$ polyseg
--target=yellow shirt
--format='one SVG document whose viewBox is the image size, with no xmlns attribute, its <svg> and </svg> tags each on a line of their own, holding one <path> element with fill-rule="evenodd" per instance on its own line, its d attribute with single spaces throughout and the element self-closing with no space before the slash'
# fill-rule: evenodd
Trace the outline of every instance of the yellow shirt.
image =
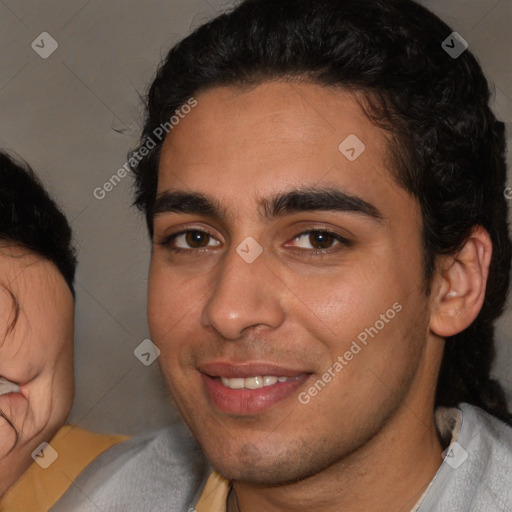
<svg viewBox="0 0 512 512">
<path fill-rule="evenodd" d="M 195 507 L 196 512 L 226 512 L 227 499 L 232 483 L 220 475 L 216 471 L 212 471 L 209 477 L 198 501 Z"/>
<path fill-rule="evenodd" d="M 47 512 L 65 492 L 72 482 L 87 465 L 105 450 L 118 443 L 127 439 L 127 436 L 95 434 L 71 425 L 66 425 L 58 431 L 49 444 L 58 455 L 54 462 L 44 470 L 34 461 L 16 483 L 12 486 L 0 501 L 0 512 Z"/>
</svg>

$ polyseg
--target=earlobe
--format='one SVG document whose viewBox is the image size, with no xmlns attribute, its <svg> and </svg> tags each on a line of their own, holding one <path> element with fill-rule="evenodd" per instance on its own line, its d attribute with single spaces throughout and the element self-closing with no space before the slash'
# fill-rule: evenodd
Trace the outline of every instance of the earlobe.
<svg viewBox="0 0 512 512">
<path fill-rule="evenodd" d="M 444 337 L 452 336 L 467 328 L 477 316 L 483 304 L 492 253 L 492 243 L 488 232 L 481 226 L 476 226 L 458 253 L 444 258 L 443 264 L 436 277 L 438 281 L 431 304 L 430 330 L 439 336 Z"/>
</svg>

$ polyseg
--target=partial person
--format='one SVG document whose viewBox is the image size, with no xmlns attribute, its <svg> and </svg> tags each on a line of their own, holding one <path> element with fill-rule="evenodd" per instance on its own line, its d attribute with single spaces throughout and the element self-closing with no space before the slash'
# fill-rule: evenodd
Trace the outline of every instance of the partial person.
<svg viewBox="0 0 512 512">
<path fill-rule="evenodd" d="M 503 310 L 508 290 L 511 252 L 507 220 L 504 124 L 491 112 L 489 86 L 481 68 L 462 37 L 425 8 L 409 0 L 249 0 L 200 27 L 170 50 L 150 89 L 140 149 L 129 159 L 136 176 L 136 205 L 145 213 L 152 246 L 148 291 L 148 321 L 152 339 L 161 352 L 158 362 L 196 447 L 178 427 L 128 441 L 96 459 L 54 510 L 239 512 L 344 511 L 498 512 L 512 508 L 512 420 L 501 385 L 490 377 L 495 348 L 494 323 Z"/>
<path fill-rule="evenodd" d="M 64 215 L 47 193 L 31 169 L 21 165 L 5 153 L 0 152 L 0 511 L 5 512 L 46 512 L 61 496 L 84 467 L 103 451 L 127 437 L 123 436 L 106 436 L 90 433 L 76 426 L 64 425 L 72 406 L 74 390 L 73 354 L 75 290 L 74 285 L 76 262 L 71 229 Z"/>
</svg>

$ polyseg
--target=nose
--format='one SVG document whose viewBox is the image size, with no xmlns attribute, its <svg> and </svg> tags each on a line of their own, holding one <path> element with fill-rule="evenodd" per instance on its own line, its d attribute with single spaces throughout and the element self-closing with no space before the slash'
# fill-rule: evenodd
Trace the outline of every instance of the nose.
<svg viewBox="0 0 512 512">
<path fill-rule="evenodd" d="M 201 318 L 202 325 L 213 328 L 226 339 L 234 341 L 240 338 L 243 331 L 249 327 L 264 326 L 271 328 L 277 328 L 284 320 L 284 311 L 282 306 L 285 295 L 285 287 L 273 270 L 269 266 L 264 252 L 250 263 L 238 254 L 235 247 L 225 255 L 225 261 L 223 265 L 219 265 L 213 289 L 202 311 Z"/>
</svg>

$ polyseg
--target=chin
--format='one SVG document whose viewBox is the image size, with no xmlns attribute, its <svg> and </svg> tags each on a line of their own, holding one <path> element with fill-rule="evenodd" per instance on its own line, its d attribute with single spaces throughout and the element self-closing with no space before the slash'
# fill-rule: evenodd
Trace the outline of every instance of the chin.
<svg viewBox="0 0 512 512">
<path fill-rule="evenodd" d="M 224 462 L 219 466 L 212 464 L 216 471 L 228 480 L 243 483 L 250 485 L 268 487 L 289 485 L 306 479 L 318 473 L 324 468 L 321 465 L 320 468 L 300 467 L 294 465 L 286 467 L 276 463 L 260 464 L 253 467 L 249 467 L 238 463 L 231 466 L 229 466 Z"/>
<path fill-rule="evenodd" d="M 279 453 L 274 447 L 268 445 L 260 448 L 249 442 L 227 454 L 227 449 L 211 455 L 208 451 L 204 450 L 208 459 L 217 472 L 229 480 L 259 486 L 275 486 L 286 485 L 306 479 L 328 468 L 338 460 L 335 453 L 318 451 L 314 453 L 306 448 L 298 449 L 298 443 L 293 446 L 280 446 Z"/>
</svg>

